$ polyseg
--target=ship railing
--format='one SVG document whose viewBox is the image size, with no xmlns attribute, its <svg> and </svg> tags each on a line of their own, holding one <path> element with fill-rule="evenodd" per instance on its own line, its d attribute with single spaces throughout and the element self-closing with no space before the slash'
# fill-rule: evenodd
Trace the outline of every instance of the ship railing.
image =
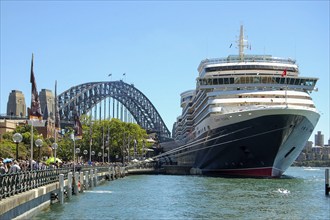
<svg viewBox="0 0 330 220">
<path fill-rule="evenodd" d="M 287 104 L 286 102 L 283 102 L 278 104 L 270 103 L 264 103 L 260 104 L 252 105 L 247 104 L 242 106 L 224 107 L 222 112 L 223 114 L 230 113 L 238 113 L 246 111 L 260 110 L 267 109 L 287 109 Z M 316 107 L 313 105 L 304 105 L 300 103 L 299 104 L 299 109 L 313 109 Z M 288 103 L 291 107 L 294 107 L 296 105 L 293 103 Z"/>
<path fill-rule="evenodd" d="M 273 57 L 269 55 L 260 55 L 262 56 L 254 55 L 248 55 L 243 57 L 245 58 L 242 61 L 239 56 L 229 56 L 226 58 L 214 58 L 202 60 L 198 68 L 199 72 L 201 71 L 204 65 L 209 64 L 214 64 L 233 63 L 250 62 L 273 63 L 290 64 L 294 64 L 297 62 L 296 61 L 290 58 L 287 58 Z"/>
</svg>

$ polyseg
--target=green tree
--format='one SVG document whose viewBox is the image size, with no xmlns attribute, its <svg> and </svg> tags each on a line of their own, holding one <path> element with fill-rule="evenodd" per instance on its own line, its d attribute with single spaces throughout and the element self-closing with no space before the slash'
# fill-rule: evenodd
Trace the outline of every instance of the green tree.
<svg viewBox="0 0 330 220">
<path fill-rule="evenodd" d="M 22 142 L 18 144 L 19 150 L 19 159 L 30 159 L 31 145 L 31 126 L 27 124 L 19 126 L 17 126 L 14 130 L 13 132 L 6 132 L 3 136 L 3 138 L 0 143 L 0 157 L 6 157 L 15 158 L 16 156 L 16 145 L 13 141 L 12 138 L 15 133 L 19 133 L 23 136 Z M 44 156 L 49 156 L 50 152 L 47 143 L 34 127 L 33 130 L 33 142 L 39 138 L 43 140 L 43 145 L 40 150 L 41 150 L 41 154 Z M 38 154 L 39 150 L 35 145 L 35 143 L 33 143 L 33 151 L 34 159 L 37 159 L 39 155 Z"/>
<path fill-rule="evenodd" d="M 105 148 L 109 147 L 109 150 L 111 161 L 115 160 L 117 155 L 120 159 L 125 155 L 134 155 L 134 145 L 136 141 L 136 147 L 138 155 L 142 155 L 142 150 L 143 144 L 148 145 L 145 141 L 147 137 L 146 131 L 136 124 L 132 123 L 126 123 L 114 118 L 110 120 L 92 120 L 90 116 L 82 115 L 80 118 L 83 132 L 83 136 L 81 140 L 75 140 L 76 148 L 80 148 L 81 152 L 78 156 L 84 156 L 85 160 L 89 159 L 90 144 L 91 144 L 91 148 L 95 153 L 93 160 L 96 160 L 99 152 L 103 153 L 102 147 L 104 147 L 104 152 L 109 153 Z M 13 134 L 17 132 L 21 133 L 23 137 L 22 141 L 19 145 L 19 157 L 23 159 L 29 159 L 31 146 L 31 125 L 25 125 L 23 126 L 19 126 L 12 132 L 7 132 L 0 143 L 0 157 L 9 157 L 14 158 L 16 146 L 12 139 Z M 73 148 L 74 143 L 71 136 L 73 129 L 72 127 L 67 127 L 61 130 L 64 131 L 58 138 L 57 142 L 58 146 L 57 151 L 57 157 L 65 161 L 73 160 Z M 51 146 L 54 142 L 54 138 L 48 138 L 44 139 L 39 134 L 35 127 L 33 133 L 33 139 L 34 141 L 39 138 L 43 140 L 43 145 L 41 149 L 41 154 L 44 156 L 50 156 L 54 154 Z M 38 158 L 38 148 L 33 144 L 33 151 L 34 159 Z M 88 155 L 83 155 L 84 150 L 88 151 Z"/>
</svg>

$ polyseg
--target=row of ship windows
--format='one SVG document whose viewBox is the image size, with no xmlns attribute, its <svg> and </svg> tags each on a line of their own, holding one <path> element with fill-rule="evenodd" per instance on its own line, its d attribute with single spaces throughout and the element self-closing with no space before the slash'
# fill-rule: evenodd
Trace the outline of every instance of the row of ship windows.
<svg viewBox="0 0 330 220">
<path fill-rule="evenodd" d="M 236 97 L 241 98 L 285 98 L 285 96 L 284 95 L 280 96 L 269 95 L 255 96 L 246 96 L 238 95 L 240 96 L 230 97 L 225 97 L 228 98 L 238 98 Z M 288 95 L 287 98 L 299 99 L 312 100 L 311 97 L 307 96 L 300 96 L 292 95 Z"/>
<path fill-rule="evenodd" d="M 205 69 L 205 72 L 223 71 L 234 70 L 270 70 L 283 71 L 286 69 L 287 71 L 294 72 L 298 72 L 298 69 L 293 67 L 281 67 L 277 66 L 261 65 L 234 65 L 230 66 L 225 66 L 209 67 Z"/>
<path fill-rule="evenodd" d="M 200 130 L 197 131 L 197 135 L 199 135 L 203 132 L 206 132 L 207 128 L 209 131 L 210 127 L 208 125 L 206 129 L 206 127 L 204 127 Z M 177 128 L 176 137 L 183 135 L 180 133 L 183 133 L 179 130 L 183 130 L 182 129 L 181 125 L 179 129 L 179 127 Z M 309 131 L 310 133 L 314 130 L 309 128 L 305 126 L 300 129 L 304 131 Z M 192 131 L 188 130 L 189 131 L 185 132 L 184 137 L 188 136 L 187 135 L 187 133 L 189 133 Z M 240 116 L 241 116 L 241 114 L 237 115 Z M 251 115 L 251 113 L 248 114 Z M 230 118 L 232 117 L 231 115 Z"/>
<path fill-rule="evenodd" d="M 292 85 L 311 86 L 315 86 L 317 79 L 303 79 L 299 78 L 281 77 L 258 76 L 245 76 L 243 77 L 238 77 L 216 78 L 202 78 L 198 79 L 198 85 L 218 85 L 239 84 L 277 84 Z"/>
<path fill-rule="evenodd" d="M 222 105 L 222 107 L 227 107 L 233 106 L 231 107 L 240 106 L 244 106 L 248 104 L 249 106 L 252 105 L 257 105 L 255 106 L 262 105 L 269 105 L 269 103 L 251 102 L 247 103 L 247 102 L 243 103 L 239 103 L 233 104 Z M 201 120 L 201 119 L 205 117 L 209 114 L 209 110 L 210 109 L 206 108 L 200 113 L 199 113 L 198 117 L 194 118 L 192 122 L 192 120 L 190 120 L 190 123 L 197 122 Z M 304 106 L 307 107 L 314 108 L 316 107 L 312 104 L 308 104 L 294 103 L 290 103 L 290 105 Z M 179 122 L 177 123 L 183 124 L 187 124 L 187 120 L 185 120 L 189 117 L 187 114 L 187 118 L 184 120 L 179 120 Z M 277 103 L 279 104 L 284 104 L 281 102 L 276 102 L 276 103 L 272 103 L 272 105 Z M 239 115 L 237 116 L 242 116 L 240 115 Z M 205 128 L 204 129 L 205 131 Z"/>
<path fill-rule="evenodd" d="M 238 95 L 240 96 L 229 96 L 225 98 L 270 98 L 273 103 L 272 97 L 273 98 L 285 98 L 285 96 L 277 96 L 271 95 L 253 96 L 244 96 Z M 307 96 L 301 96 L 289 95 L 291 96 L 287 96 L 287 98 L 300 99 L 311 100 L 311 97 Z M 205 115 L 208 111 L 207 107 L 206 109 L 196 118 L 198 122 L 198 120 L 205 116 Z M 199 112 L 200 110 L 201 109 L 197 109 L 197 110 L 193 112 Z M 313 105 L 309 105 L 309 107 L 313 107 Z M 204 104 L 206 103 L 206 100 L 204 100 Z M 244 104 L 239 104 L 239 106 L 243 105 Z M 249 102 L 249 104 L 253 104 L 251 103 Z M 187 116 L 186 113 L 185 115 Z M 260 104 L 259 102 L 258 104 Z M 202 105 L 204 106 L 206 105 Z M 246 102 L 245 103 L 246 105 Z"/>
<path fill-rule="evenodd" d="M 273 102 L 273 100 L 271 104 L 267 103 L 253 102 L 248 102 L 250 103 L 244 102 L 246 103 L 241 103 L 233 105 L 225 105 L 222 107 L 230 106 L 228 107 L 232 106 L 230 107 L 240 106 L 253 105 L 257 106 L 261 105 L 265 106 L 263 105 L 269 105 L 271 106 L 277 104 L 286 104 L 282 102 Z M 296 103 L 287 103 L 291 105 L 302 106 L 313 108 L 314 108 L 316 107 L 312 104 L 308 104 Z"/>
</svg>

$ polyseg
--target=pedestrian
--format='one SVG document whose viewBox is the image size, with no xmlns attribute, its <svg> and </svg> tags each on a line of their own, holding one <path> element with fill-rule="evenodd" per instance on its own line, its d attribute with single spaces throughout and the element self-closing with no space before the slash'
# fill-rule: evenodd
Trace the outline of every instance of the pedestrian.
<svg viewBox="0 0 330 220">
<path fill-rule="evenodd" d="M 0 175 L 5 174 L 6 174 L 6 169 L 3 162 L 0 162 Z"/>
<path fill-rule="evenodd" d="M 19 167 L 17 160 L 16 162 L 16 160 L 12 163 L 14 164 L 10 167 L 9 172 L 10 173 L 16 173 L 21 171 L 20 165 Z"/>
</svg>

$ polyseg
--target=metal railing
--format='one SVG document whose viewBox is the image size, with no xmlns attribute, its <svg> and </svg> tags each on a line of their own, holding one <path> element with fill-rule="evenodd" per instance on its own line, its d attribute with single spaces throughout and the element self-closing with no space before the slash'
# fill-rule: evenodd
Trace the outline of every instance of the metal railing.
<svg viewBox="0 0 330 220">
<path fill-rule="evenodd" d="M 0 201 L 8 197 L 40 187 L 45 185 L 59 181 L 59 175 L 64 173 L 64 179 L 68 179 L 68 173 L 73 171 L 72 167 L 68 168 L 51 169 L 43 170 L 39 170 L 22 172 L 7 174 L 0 175 Z M 94 167 L 88 166 L 83 166 L 78 170 L 83 171 L 97 168 L 98 172 L 103 172 L 109 170 L 109 166 Z"/>
<path fill-rule="evenodd" d="M 67 168 L 63 168 L 61 169 L 57 169 L 41 170 L 22 172 L 0 175 L 0 200 L 4 199 L 4 198 L 12 196 L 16 194 L 31 190 L 39 187 L 45 185 L 58 181 L 58 176 L 63 173 L 67 179 L 68 172 L 72 170 Z"/>
</svg>

